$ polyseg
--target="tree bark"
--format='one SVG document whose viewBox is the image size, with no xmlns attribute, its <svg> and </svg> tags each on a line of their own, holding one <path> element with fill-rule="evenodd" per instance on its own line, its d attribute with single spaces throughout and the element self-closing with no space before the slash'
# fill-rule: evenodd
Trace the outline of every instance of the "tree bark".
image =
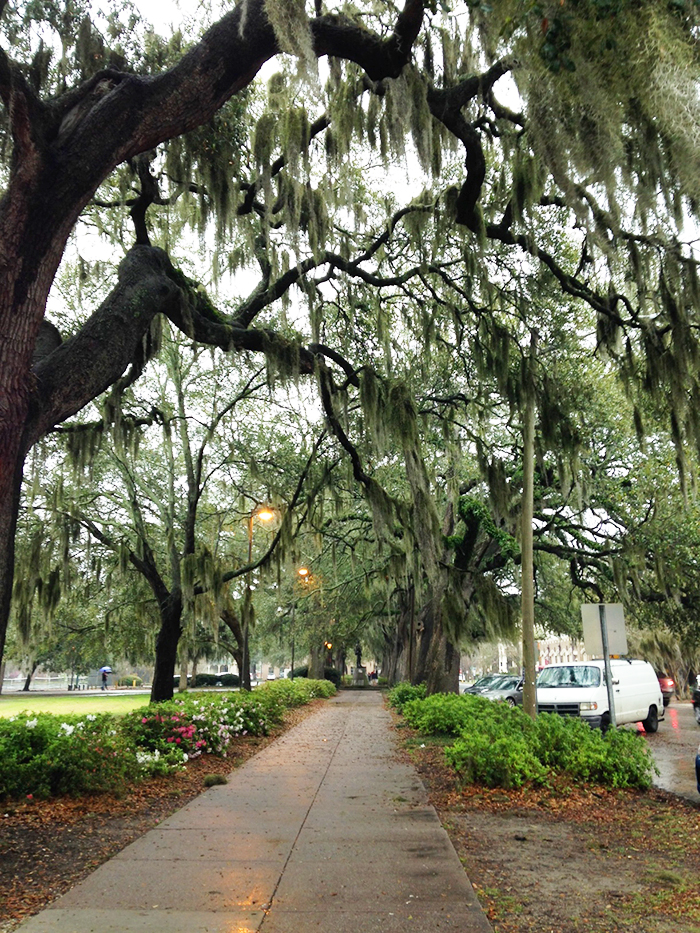
<svg viewBox="0 0 700 933">
<path fill-rule="evenodd" d="M 314 645 L 310 649 L 309 656 L 308 677 L 311 679 L 324 679 L 325 655 L 325 650 L 322 646 Z"/>
<path fill-rule="evenodd" d="M 160 606 L 161 626 L 156 641 L 156 654 L 153 681 L 150 700 L 156 702 L 172 699 L 174 692 L 174 675 L 177 659 L 177 649 L 182 630 L 181 624 L 182 612 L 182 599 L 178 596 L 169 594 Z"/>
<path fill-rule="evenodd" d="M 413 612 L 413 598 L 414 590 L 412 584 L 407 591 L 400 591 L 401 600 L 397 619 L 393 628 L 387 626 L 383 631 L 384 647 L 382 655 L 381 670 L 382 676 L 387 678 L 387 682 L 391 686 L 403 681 L 411 681 L 411 676 L 409 660 L 412 656 L 411 643 L 413 636 L 411 621 Z"/>
<path fill-rule="evenodd" d="M 441 692 L 459 693 L 459 653 L 447 637 L 444 627 L 441 610 L 434 599 L 421 610 L 419 623 L 420 629 L 417 666 L 412 683 L 425 683 L 428 695 Z"/>
<path fill-rule="evenodd" d="M 188 672 L 188 657 L 185 652 L 181 652 L 181 657 L 179 681 L 179 686 L 178 688 L 180 692 L 187 690 L 188 684 L 187 674 Z"/>
<path fill-rule="evenodd" d="M 235 639 L 235 646 L 230 644 L 229 649 L 233 656 L 239 673 L 239 681 L 242 685 L 244 668 L 243 635 L 241 621 L 240 617 L 229 607 L 226 607 L 221 610 L 220 617 Z"/>
</svg>

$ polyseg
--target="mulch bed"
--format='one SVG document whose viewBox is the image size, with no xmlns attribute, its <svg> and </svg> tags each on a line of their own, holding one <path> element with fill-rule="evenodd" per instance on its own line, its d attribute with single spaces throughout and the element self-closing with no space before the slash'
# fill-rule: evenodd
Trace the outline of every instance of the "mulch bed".
<svg viewBox="0 0 700 933">
<path fill-rule="evenodd" d="M 426 744 L 402 723 L 396 734 L 407 744 L 403 752 L 418 772 L 496 933 L 697 933 L 700 929 L 700 806 L 658 789 L 635 791 L 576 785 L 557 779 L 549 787 L 512 790 L 459 785 L 456 774 L 446 766 L 442 746 Z"/>
</svg>

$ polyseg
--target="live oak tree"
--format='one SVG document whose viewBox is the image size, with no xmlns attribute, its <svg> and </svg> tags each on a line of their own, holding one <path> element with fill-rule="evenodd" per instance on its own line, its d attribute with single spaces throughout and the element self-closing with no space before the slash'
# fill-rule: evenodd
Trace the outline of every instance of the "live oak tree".
<svg viewBox="0 0 700 933">
<path fill-rule="evenodd" d="M 101 37 L 80 5 L 41 8 L 60 40 L 45 43 L 31 27 L 35 5 L 2 8 L 6 49 L 0 57 L 0 96 L 5 106 L 6 187 L 0 219 L 0 650 L 9 612 L 18 503 L 25 456 L 38 439 L 121 379 L 137 378 L 155 321 L 163 314 L 194 339 L 228 351 L 264 354 L 278 369 L 316 376 L 328 420 L 380 525 L 394 520 L 393 507 L 353 442 L 340 390 L 361 383 L 360 371 L 375 346 L 391 348 L 391 332 L 380 312 L 385 298 L 399 314 L 401 291 L 418 280 L 430 297 L 459 268 L 452 301 L 422 302 L 423 319 L 403 322 L 429 355 L 442 321 L 469 314 L 489 337 L 473 378 L 501 367 L 511 345 L 491 313 L 505 282 L 500 271 L 540 275 L 595 313 L 597 344 L 615 359 L 633 397 L 642 390 L 667 401 L 685 495 L 690 485 L 686 451 L 698 436 L 697 270 L 681 229 L 698 205 L 697 4 L 688 0 L 561 0 L 532 4 L 500 0 L 439 10 L 418 0 L 406 0 L 404 7 L 294 5 L 278 0 L 243 0 L 187 49 L 128 38 L 113 16 Z M 114 286 L 91 317 L 60 345 L 43 315 L 67 243 L 83 212 L 120 209 L 134 226 Z M 210 216 L 222 244 L 238 221 L 238 240 L 229 239 L 223 265 L 232 271 L 257 264 L 258 285 L 218 310 L 193 280 L 176 269 L 158 236 L 158 209 L 188 197 L 199 204 L 202 226 Z M 413 489 L 423 570 L 434 577 L 436 606 L 445 596 L 438 569 L 445 553 L 439 515 L 423 496 L 427 483 L 411 419 L 393 418 L 394 435 Z M 389 196 L 381 212 L 368 203 L 372 176 L 354 171 L 359 152 L 372 151 L 386 167 L 381 189 L 395 184 L 389 168 L 409 150 L 426 175 L 424 195 L 405 207 Z M 271 81 L 261 113 L 238 106 L 262 65 L 282 52 L 300 64 L 297 72 Z M 265 312 L 298 284 L 309 312 L 308 327 L 272 326 Z M 241 143 L 220 149 L 221 127 L 191 137 L 190 131 L 224 118 Z M 365 344 L 364 358 L 347 354 L 344 333 Z M 417 266 L 403 263 L 401 240 L 420 254 Z M 329 59 L 325 86 L 314 73 L 317 58 Z M 376 394 L 363 393 L 370 419 L 377 421 Z M 406 410 L 407 393 L 396 385 L 395 412 Z M 460 258 L 443 261 L 448 239 Z M 577 231 L 562 250 L 560 233 Z M 311 156 L 323 148 L 326 170 Z"/>
<path fill-rule="evenodd" d="M 54 517 L 43 530 L 43 545 L 36 556 L 37 578 L 51 578 L 63 593 L 70 593 L 81 566 L 114 601 L 129 576 L 140 578 L 140 590 L 109 619 L 110 626 L 138 624 L 153 632 L 155 663 L 151 699 L 164 700 L 173 694 L 173 677 L 179 644 L 189 652 L 210 632 L 209 647 L 215 647 L 220 619 L 233 632 L 243 685 L 248 664 L 248 629 L 252 624 L 251 591 L 257 566 L 288 547 L 298 520 L 294 509 L 314 492 L 310 476 L 315 458 L 313 442 L 305 459 L 298 432 L 296 457 L 288 458 L 283 441 L 295 428 L 286 418 L 279 398 L 275 421 L 260 425 L 256 410 L 275 406 L 275 397 L 261 370 L 243 366 L 235 385 L 228 370 L 221 370 L 209 354 L 165 334 L 157 363 L 152 363 L 140 382 L 121 395 L 109 429 L 85 419 L 68 424 L 64 432 L 64 462 L 54 452 L 51 479 L 42 475 L 40 462 L 31 487 L 30 507 Z M 271 534 L 253 543 L 249 526 L 259 501 L 275 506 L 278 515 Z M 36 588 L 30 576 L 16 606 L 28 606 Z M 61 562 L 61 544 L 70 549 L 69 561 Z"/>
</svg>

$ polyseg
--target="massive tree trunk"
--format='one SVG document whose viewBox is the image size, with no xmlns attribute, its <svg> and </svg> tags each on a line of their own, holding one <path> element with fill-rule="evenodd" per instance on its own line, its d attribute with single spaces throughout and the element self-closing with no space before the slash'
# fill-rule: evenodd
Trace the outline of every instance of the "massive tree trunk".
<svg viewBox="0 0 700 933">
<path fill-rule="evenodd" d="M 8 114 L 13 145 L 10 181 L 0 205 L 0 661 L 9 617 L 14 561 L 14 544 L 22 470 L 27 449 L 52 426 L 79 410 L 119 378 L 134 354 L 125 359 L 114 353 L 108 335 L 92 331 L 93 346 L 71 369 L 62 368 L 62 380 L 53 379 L 53 396 L 41 381 L 56 375 L 48 357 L 42 374 L 31 372 L 31 363 L 48 296 L 68 238 L 83 208 L 117 165 L 209 120 L 223 103 L 251 82 L 263 64 L 278 52 L 277 40 L 264 11 L 264 0 L 246 0 L 215 24 L 175 67 L 156 77 L 105 70 L 52 102 L 41 101 L 27 81 L 22 70 L 0 49 L 0 94 Z M 317 55 L 335 55 L 357 62 L 374 81 L 401 73 L 422 23 L 423 5 L 419 0 L 408 0 L 392 34 L 385 40 L 338 16 L 319 16 L 309 22 Z M 144 295 L 134 294 L 121 336 L 105 321 L 112 338 L 137 346 L 148 325 L 143 316 L 178 290 L 172 281 L 163 295 L 144 288 Z M 83 331 L 74 340 L 83 340 Z"/>
<path fill-rule="evenodd" d="M 310 647 L 309 655 L 308 676 L 311 679 L 324 679 L 325 657 L 325 649 L 319 645 L 315 644 Z"/>
<path fill-rule="evenodd" d="M 419 639 L 417 665 L 413 681 L 415 683 L 425 683 L 428 695 L 440 692 L 459 693 L 459 652 L 446 635 L 440 604 L 434 599 L 421 610 L 419 621 Z"/>
</svg>

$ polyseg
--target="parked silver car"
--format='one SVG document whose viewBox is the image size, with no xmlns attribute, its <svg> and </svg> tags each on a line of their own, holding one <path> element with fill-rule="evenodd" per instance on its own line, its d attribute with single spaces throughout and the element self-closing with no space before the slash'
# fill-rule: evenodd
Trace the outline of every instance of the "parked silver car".
<svg viewBox="0 0 700 933">
<path fill-rule="evenodd" d="M 465 688 L 462 692 L 472 694 L 482 694 L 497 682 L 499 682 L 505 675 L 502 673 L 491 673 L 480 676 L 471 686 Z"/>
<path fill-rule="evenodd" d="M 481 695 L 488 699 L 505 701 L 510 706 L 522 705 L 523 699 L 523 678 L 516 675 L 502 675 L 501 678 L 489 686 Z"/>
</svg>

